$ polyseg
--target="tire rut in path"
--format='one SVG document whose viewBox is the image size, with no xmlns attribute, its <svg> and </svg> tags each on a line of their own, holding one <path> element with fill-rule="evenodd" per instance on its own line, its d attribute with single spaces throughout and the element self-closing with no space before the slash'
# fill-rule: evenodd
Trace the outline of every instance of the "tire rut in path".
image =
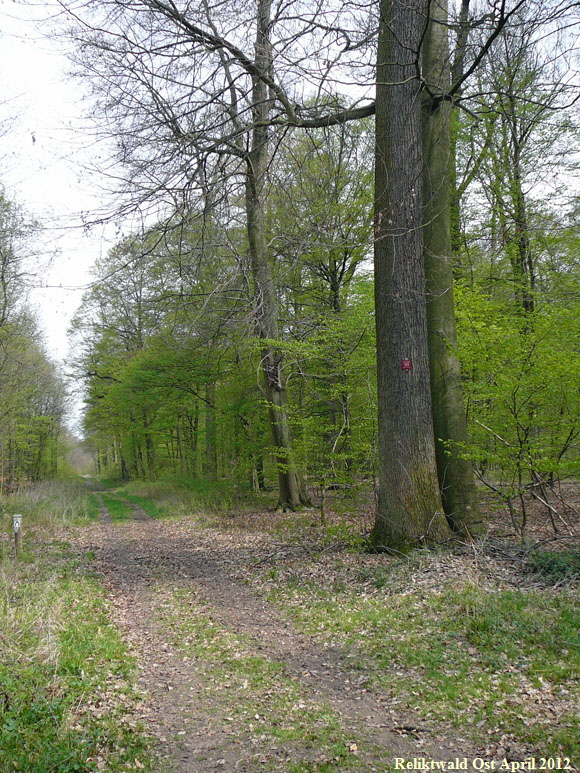
<svg viewBox="0 0 580 773">
<path fill-rule="evenodd" d="M 157 616 L 175 589 L 185 590 L 208 606 L 203 610 L 218 624 L 253 641 L 256 654 L 283 665 L 284 674 L 300 685 L 304 699 L 327 703 L 340 717 L 344 728 L 367 747 L 381 747 L 385 757 L 378 757 L 366 770 L 385 770 L 394 757 L 452 760 L 457 756 L 472 759 L 483 754 L 467 747 L 468 741 L 431 735 L 428 727 L 420 726 L 408 716 L 399 716 L 387 696 L 366 689 L 364 673 L 354 667 L 352 660 L 342 649 L 325 645 L 293 628 L 291 621 L 246 586 L 232 578 L 232 544 L 221 545 L 219 532 L 176 529 L 172 523 L 159 524 L 145 515 L 145 519 L 120 525 L 102 522 L 97 531 L 85 532 L 86 546 L 95 551 L 97 566 L 109 586 L 115 617 L 138 658 L 142 684 L 151 696 L 151 710 L 143 716 L 157 740 L 160 757 L 168 762 L 168 770 L 183 773 L 212 770 L 259 770 L 261 758 L 278 770 L 285 770 L 285 751 L 275 746 L 261 750 L 254 739 L 241 737 L 224 718 L 221 706 L 206 688 L 212 674 L 204 673 L 203 664 L 189 660 L 167 641 Z M 228 701 L 237 700 L 233 688 Z"/>
<path fill-rule="evenodd" d="M 112 519 L 109 511 L 104 502 L 102 497 L 99 492 L 94 492 L 94 495 L 98 503 L 100 511 L 100 518 L 101 522 L 107 523 L 111 523 Z"/>
</svg>

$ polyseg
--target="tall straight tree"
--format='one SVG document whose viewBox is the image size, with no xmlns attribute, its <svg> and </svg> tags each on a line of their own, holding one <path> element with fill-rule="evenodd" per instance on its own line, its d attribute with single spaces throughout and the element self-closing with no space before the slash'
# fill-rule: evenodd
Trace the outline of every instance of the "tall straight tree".
<svg viewBox="0 0 580 773">
<path fill-rule="evenodd" d="M 425 3 L 421 0 L 382 0 L 377 59 L 375 195 L 375 280 L 379 422 L 379 498 L 372 540 L 377 549 L 406 550 L 419 543 L 447 538 L 449 531 L 443 510 L 436 469 L 427 339 L 427 319 L 423 247 L 421 81 L 417 76 L 417 58 L 425 25 Z"/>
<path fill-rule="evenodd" d="M 292 444 L 291 431 L 286 412 L 287 399 L 286 378 L 282 364 L 282 354 L 275 343 L 279 338 L 278 323 L 278 304 L 267 242 L 266 225 L 267 173 L 270 160 L 268 142 L 270 112 L 272 103 L 267 82 L 273 67 L 270 36 L 271 22 L 271 0 L 258 0 L 256 25 L 255 64 L 256 72 L 252 74 L 252 103 L 253 125 L 251 132 L 251 145 L 246 161 L 246 208 L 249 251 L 254 282 L 254 311 L 257 333 L 263 342 L 262 353 L 262 365 L 278 471 L 279 493 L 278 506 L 282 509 L 294 509 L 309 502 L 305 487 L 292 462 Z"/>
<path fill-rule="evenodd" d="M 464 536 L 480 534 L 483 528 L 475 488 L 472 462 L 465 457 L 467 441 L 467 427 L 459 361 L 456 354 L 457 346 L 453 290 L 451 227 L 451 191 L 450 176 L 452 168 L 450 122 L 451 102 L 445 98 L 451 89 L 447 0 L 428 3 L 428 18 L 421 51 L 423 82 L 422 103 L 423 193 L 423 217 L 424 261 L 426 280 L 428 341 L 433 421 L 438 477 L 444 510 L 454 531 Z"/>
<path fill-rule="evenodd" d="M 426 0 L 422 2 L 382 2 L 380 9 L 376 107 L 377 124 L 376 215 L 377 348 L 379 353 L 379 413 L 381 419 L 381 493 L 373 537 L 376 545 L 396 541 L 412 543 L 429 536 L 429 529 L 437 520 L 428 520 L 430 508 L 435 513 L 435 502 L 425 498 L 423 484 L 417 482 L 413 460 L 423 458 L 428 466 L 430 450 L 426 428 L 423 433 L 407 430 L 408 447 L 394 460 L 388 456 L 404 445 L 400 441 L 401 426 L 406 426 L 409 404 L 400 388 L 401 374 L 397 372 L 397 345 L 411 347 L 419 341 L 421 333 L 407 341 L 403 310 L 396 319 L 392 310 L 413 295 L 417 313 L 416 330 L 421 331 L 420 298 L 426 297 L 426 329 L 428 333 L 432 424 L 442 505 L 454 530 L 469 537 L 482 531 L 471 466 L 464 456 L 466 432 L 459 367 L 455 354 L 456 339 L 453 303 L 450 226 L 450 105 L 462 97 L 463 87 L 484 61 L 504 29 L 510 24 L 518 29 L 525 1 L 489 3 L 489 13 L 483 14 L 478 22 L 483 34 L 466 61 L 465 52 L 458 51 L 456 79 L 451 83 L 448 41 L 449 22 L 447 0 Z M 550 35 L 576 17 L 575 5 L 538 1 L 533 15 Z M 406 516 L 396 512 L 401 496 L 391 502 L 397 464 L 407 472 L 407 502 L 416 501 L 415 509 L 407 513 L 408 522 L 393 531 L 388 522 Z M 467 46 L 466 28 L 469 2 L 462 2 L 457 45 Z M 422 250 L 425 276 L 417 269 L 413 275 L 414 282 L 402 289 L 405 274 L 418 266 L 416 250 Z M 425 401 L 413 406 L 413 414 L 425 428 Z M 415 123 L 419 102 L 422 106 L 421 139 L 416 138 Z M 421 186 L 422 216 L 417 218 L 416 200 Z M 397 263 L 406 250 L 399 249 L 403 243 L 408 250 L 403 268 Z M 409 375 L 415 367 L 407 357 L 405 364 Z M 402 189 L 399 175 L 408 183 Z M 422 241 L 414 234 L 414 230 L 421 231 Z"/>
</svg>

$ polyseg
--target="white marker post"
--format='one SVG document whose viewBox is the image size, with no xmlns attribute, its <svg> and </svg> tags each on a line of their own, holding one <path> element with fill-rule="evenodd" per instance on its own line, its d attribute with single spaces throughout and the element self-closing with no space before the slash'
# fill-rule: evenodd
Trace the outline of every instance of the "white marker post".
<svg viewBox="0 0 580 773">
<path fill-rule="evenodd" d="M 14 554 L 16 560 L 18 555 L 20 540 L 22 517 L 22 515 L 18 514 L 14 514 L 12 518 L 13 523 L 14 539 Z"/>
</svg>

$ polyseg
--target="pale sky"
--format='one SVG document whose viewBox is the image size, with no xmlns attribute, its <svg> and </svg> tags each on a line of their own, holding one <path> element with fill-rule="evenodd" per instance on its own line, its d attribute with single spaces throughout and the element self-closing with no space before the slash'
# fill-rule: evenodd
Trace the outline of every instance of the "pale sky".
<svg viewBox="0 0 580 773">
<path fill-rule="evenodd" d="M 112 229 L 93 228 L 88 234 L 83 231 L 81 215 L 99 207 L 95 183 L 82 168 L 82 160 L 89 157 L 82 149 L 90 141 L 81 129 L 86 108 L 78 82 L 67 75 L 69 64 L 60 44 L 44 39 L 34 19 L 46 12 L 48 2 L 37 8 L 0 0 L 0 81 L 3 85 L 0 106 L 3 134 L 0 138 L 0 181 L 9 200 L 15 200 L 44 226 L 34 246 L 37 265 L 51 264 L 35 283 L 31 298 L 38 311 L 50 354 L 60 359 L 67 355 L 68 345 L 66 331 L 71 317 L 81 300 L 82 290 L 90 280 L 89 270 L 97 256 L 111 247 L 114 239 Z"/>
</svg>

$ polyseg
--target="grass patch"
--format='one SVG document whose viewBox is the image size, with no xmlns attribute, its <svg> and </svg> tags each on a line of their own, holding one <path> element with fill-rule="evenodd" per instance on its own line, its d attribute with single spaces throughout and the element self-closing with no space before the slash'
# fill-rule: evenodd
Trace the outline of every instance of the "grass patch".
<svg viewBox="0 0 580 773">
<path fill-rule="evenodd" d="M 126 773 L 131 770 L 155 770 L 150 761 L 149 740 L 133 716 L 141 698 L 135 691 L 135 666 L 114 626 L 110 623 L 104 591 L 92 574 L 86 559 L 75 553 L 63 536 L 63 529 L 87 520 L 90 514 L 87 505 L 88 494 L 85 489 L 64 490 L 68 484 L 62 484 L 63 490 L 52 484 L 49 497 L 45 486 L 26 492 L 19 501 L 7 499 L 2 503 L 7 510 L 16 507 L 23 510 L 23 535 L 21 559 L 16 563 L 11 556 L 10 535 L 3 529 L 0 557 L 0 770 L 27 773 L 66 773 L 105 770 L 115 773 Z M 62 505 L 65 501 L 78 503 L 63 515 Z"/>
<path fill-rule="evenodd" d="M 237 525 L 233 516 L 249 511 L 253 513 L 274 508 L 275 501 L 272 493 L 253 494 L 245 488 L 225 479 L 211 480 L 201 478 L 193 479 L 181 476 L 153 481 L 136 480 L 124 484 L 122 488 L 117 489 L 122 495 L 143 506 L 143 499 L 152 502 L 158 509 L 159 514 L 152 517 L 189 516 L 195 515 L 201 526 L 226 528 Z"/>
<path fill-rule="evenodd" d="M 117 482 L 113 493 L 142 508 L 150 517 L 158 519 L 174 516 L 180 516 L 189 515 L 197 511 L 194 495 L 184 487 L 161 481 L 152 482 L 148 481 L 132 481 L 121 485 Z"/>
<path fill-rule="evenodd" d="M 87 509 L 87 516 L 90 521 L 95 521 L 99 519 L 101 515 L 101 506 L 95 494 L 91 494 L 88 496 Z"/>
<path fill-rule="evenodd" d="M 88 511 L 89 518 L 94 519 L 98 517 L 101 511 L 100 498 L 110 514 L 113 522 L 120 522 L 131 520 L 134 515 L 134 509 L 131 505 L 141 508 L 150 518 L 160 519 L 168 516 L 169 509 L 166 503 L 156 502 L 155 495 L 157 491 L 156 484 L 150 484 L 141 482 L 119 486 L 117 482 L 100 480 L 101 484 L 113 490 L 101 491 L 97 494 L 93 493 L 89 496 Z M 137 489 L 137 493 L 132 489 Z"/>
<path fill-rule="evenodd" d="M 580 757 L 580 722 L 577 711 L 580 700 L 580 600 L 575 593 L 566 591 L 487 589 L 467 580 L 453 581 L 426 589 L 413 583 L 422 571 L 431 571 L 440 559 L 425 557 L 400 562 L 386 559 L 382 567 L 355 568 L 348 583 L 340 572 L 323 582 L 289 572 L 270 571 L 266 576 L 271 598 L 288 610 L 300 628 L 326 642 L 344 647 L 370 677 L 370 683 L 391 695 L 402 706 L 417 713 L 421 718 L 460 728 L 480 743 L 491 737 L 509 736 L 522 743 L 534 744 L 542 755 Z"/>
<path fill-rule="evenodd" d="M 114 523 L 129 521 L 133 519 L 133 509 L 128 501 L 117 496 L 115 493 L 104 492 L 99 494 Z"/>
<path fill-rule="evenodd" d="M 130 493 L 125 488 L 118 489 L 115 493 L 121 496 L 133 504 L 139 507 L 150 517 L 156 519 L 160 519 L 168 517 L 167 507 L 146 496 L 142 496 Z"/>
<path fill-rule="evenodd" d="M 26 529 L 28 524 L 33 524 L 35 528 L 41 527 L 45 529 L 52 530 L 64 525 L 75 525 L 85 523 L 88 517 L 88 506 L 87 487 L 83 480 L 76 478 L 68 480 L 43 482 L 28 486 L 17 493 L 1 498 L 0 503 L 1 510 L 6 514 L 23 513 L 23 529 Z"/>
</svg>

